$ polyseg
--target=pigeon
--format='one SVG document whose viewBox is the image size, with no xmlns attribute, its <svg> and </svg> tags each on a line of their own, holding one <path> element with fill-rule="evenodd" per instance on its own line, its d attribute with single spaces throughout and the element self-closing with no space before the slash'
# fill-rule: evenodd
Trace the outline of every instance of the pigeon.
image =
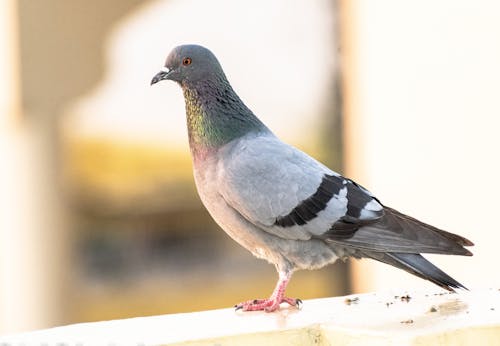
<svg viewBox="0 0 500 346">
<path fill-rule="evenodd" d="M 235 305 L 236 310 L 273 312 L 283 303 L 299 308 L 303 302 L 299 299 L 286 297 L 285 290 L 295 270 L 319 269 L 338 260 L 369 258 L 394 266 L 435 284 L 449 291 L 465 287 L 423 257 L 420 253 L 459 255 L 472 256 L 471 252 L 463 247 L 474 245 L 470 240 L 434 227 L 386 206 L 366 188 L 330 169 L 305 153 L 281 141 L 242 101 L 230 84 L 217 58 L 210 50 L 199 45 L 182 45 L 174 48 L 167 57 L 164 67 L 152 78 L 151 85 L 164 80 L 174 81 L 181 87 L 184 95 L 190 152 L 192 157 L 195 182 L 200 199 L 214 220 L 230 237 L 257 257 L 275 265 L 279 276 L 276 287 L 269 298 L 249 300 Z"/>
</svg>

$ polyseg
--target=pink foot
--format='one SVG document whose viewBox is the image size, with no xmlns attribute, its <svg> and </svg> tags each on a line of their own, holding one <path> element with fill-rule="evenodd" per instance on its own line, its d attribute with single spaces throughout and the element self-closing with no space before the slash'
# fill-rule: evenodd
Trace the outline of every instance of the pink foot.
<svg viewBox="0 0 500 346">
<path fill-rule="evenodd" d="M 259 299 L 251 300 L 235 305 L 235 310 L 250 311 L 262 311 L 271 312 L 275 311 L 279 308 L 281 303 L 287 303 L 291 306 L 299 308 L 303 302 L 299 299 L 290 298 L 286 297 L 282 297 L 281 299 L 273 298 L 272 297 L 267 299 Z"/>
<path fill-rule="evenodd" d="M 235 310 L 250 311 L 262 311 L 271 312 L 275 311 L 279 308 L 281 303 L 286 303 L 290 305 L 299 308 L 303 302 L 299 299 L 289 298 L 284 296 L 286 287 L 291 277 L 292 273 L 288 271 L 279 271 L 279 279 L 274 291 L 270 298 L 266 299 L 259 299 L 251 300 L 235 305 Z"/>
</svg>

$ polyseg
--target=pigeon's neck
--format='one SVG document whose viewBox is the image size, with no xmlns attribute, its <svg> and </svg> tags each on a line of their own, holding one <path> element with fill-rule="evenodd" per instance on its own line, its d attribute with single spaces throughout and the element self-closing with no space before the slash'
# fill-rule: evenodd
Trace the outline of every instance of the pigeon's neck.
<svg viewBox="0 0 500 346">
<path fill-rule="evenodd" d="M 209 80 L 192 84 L 184 83 L 182 87 L 185 99 L 187 122 L 190 146 L 194 158 L 201 158 L 214 151 L 234 139 L 239 138 L 250 132 L 269 131 L 265 126 L 243 103 L 226 80 L 222 79 L 214 82 Z"/>
</svg>

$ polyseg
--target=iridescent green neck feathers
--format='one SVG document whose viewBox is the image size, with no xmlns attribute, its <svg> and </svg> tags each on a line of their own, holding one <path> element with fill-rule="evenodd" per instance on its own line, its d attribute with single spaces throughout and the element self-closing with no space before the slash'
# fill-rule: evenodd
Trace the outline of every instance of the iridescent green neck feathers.
<svg viewBox="0 0 500 346">
<path fill-rule="evenodd" d="M 250 132 L 269 131 L 265 126 L 243 103 L 234 91 L 225 78 L 216 81 L 207 80 L 194 84 L 182 83 L 182 88 L 184 93 L 189 139 L 191 150 L 194 156 L 214 150 L 231 141 L 243 136 Z"/>
</svg>

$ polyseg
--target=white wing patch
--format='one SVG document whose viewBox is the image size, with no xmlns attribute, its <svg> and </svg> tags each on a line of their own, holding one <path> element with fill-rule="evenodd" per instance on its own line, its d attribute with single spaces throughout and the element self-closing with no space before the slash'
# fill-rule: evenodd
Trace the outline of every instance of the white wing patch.
<svg viewBox="0 0 500 346">
<path fill-rule="evenodd" d="M 359 219 L 363 220 L 372 219 L 379 217 L 379 214 L 383 207 L 376 199 L 372 199 L 364 206 L 360 213 Z"/>
</svg>

